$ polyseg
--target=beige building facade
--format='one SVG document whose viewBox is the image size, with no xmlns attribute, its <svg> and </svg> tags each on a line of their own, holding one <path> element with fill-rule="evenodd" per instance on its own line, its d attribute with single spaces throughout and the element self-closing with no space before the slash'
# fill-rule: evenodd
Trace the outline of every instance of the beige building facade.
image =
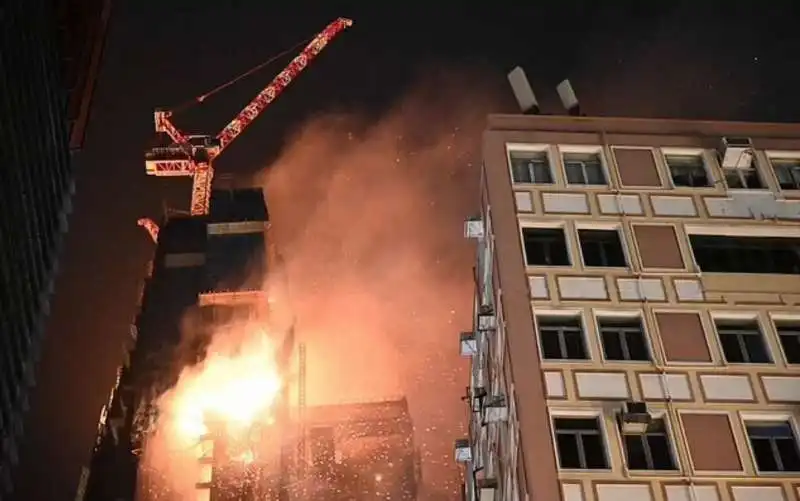
<svg viewBox="0 0 800 501">
<path fill-rule="evenodd" d="M 466 222 L 464 232 L 478 243 L 474 331 L 461 334 L 461 353 L 471 359 L 469 436 L 456 442 L 456 459 L 465 465 L 465 499 L 527 501 L 800 501 L 800 306 L 800 125 L 522 115 L 491 115 L 483 140 L 482 215 Z"/>
</svg>

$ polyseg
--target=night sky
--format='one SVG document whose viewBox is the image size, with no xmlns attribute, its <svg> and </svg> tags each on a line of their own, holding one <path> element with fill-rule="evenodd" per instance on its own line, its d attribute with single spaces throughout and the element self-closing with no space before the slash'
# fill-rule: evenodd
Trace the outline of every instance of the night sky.
<svg viewBox="0 0 800 501">
<path fill-rule="evenodd" d="M 308 120 L 334 112 L 357 114 L 365 121 L 379 120 L 412 90 L 448 74 L 445 101 L 452 107 L 487 111 L 514 112 L 514 100 L 505 86 L 505 74 L 516 65 L 524 66 L 545 111 L 558 112 L 555 85 L 564 78 L 570 78 L 587 115 L 783 121 L 795 121 L 800 109 L 800 75 L 793 60 L 799 41 L 790 2 L 753 2 L 753 7 L 739 8 L 744 2 L 705 2 L 717 7 L 696 7 L 703 2 L 614 2 L 613 9 L 588 6 L 607 2 L 518 2 L 525 7 L 503 7 L 501 3 L 418 3 L 441 6 L 432 10 L 403 3 L 369 2 L 370 8 L 297 6 L 291 9 L 265 0 L 172 1 L 142 0 L 116 3 L 84 152 L 77 157 L 77 194 L 40 371 L 38 393 L 33 400 L 28 441 L 21 460 L 30 480 L 20 487 L 25 500 L 72 500 L 80 466 L 87 462 L 101 406 L 105 401 L 122 354 L 121 342 L 134 315 L 137 295 L 153 245 L 135 222 L 142 216 L 159 217 L 163 203 L 182 208 L 188 205 L 189 181 L 145 177 L 142 153 L 153 136 L 152 108 L 180 104 L 307 38 L 338 16 L 352 17 L 356 25 L 340 36 L 216 163 L 217 171 L 250 176 L 279 158 L 293 136 Z M 442 339 L 442 343 L 420 344 L 431 352 L 412 356 L 446 359 L 453 367 L 434 366 L 424 379 L 427 387 L 438 388 L 439 406 L 456 406 L 468 379 L 456 355 L 458 331 L 469 328 L 472 249 L 460 242 L 460 220 L 476 209 L 477 166 L 454 148 L 452 162 L 472 166 L 459 183 L 426 185 L 428 195 L 439 189 L 451 212 L 439 222 L 457 248 L 435 250 L 460 256 L 456 265 L 435 259 L 425 264 L 433 273 L 458 275 L 460 291 L 440 308 L 457 312 L 451 328 L 414 334 Z M 204 105 L 175 119 L 189 130 L 216 132 L 283 66 L 278 64 L 224 91 Z M 457 144 L 474 154 L 480 141 L 479 128 L 464 127 Z M 434 396 L 415 406 L 430 438 L 437 434 L 435 426 L 427 426 L 425 405 L 437 405 Z M 455 499 L 448 491 L 432 489 L 425 499 Z M 439 431 L 441 443 L 449 447 L 457 431 Z M 455 476 L 453 465 L 432 470 L 434 475 Z M 272 212 L 297 209 L 275 202 Z M 327 169 L 324 155 L 315 168 Z M 406 232 L 396 238 L 422 238 Z M 381 187 L 391 196 L 391 183 Z"/>
</svg>

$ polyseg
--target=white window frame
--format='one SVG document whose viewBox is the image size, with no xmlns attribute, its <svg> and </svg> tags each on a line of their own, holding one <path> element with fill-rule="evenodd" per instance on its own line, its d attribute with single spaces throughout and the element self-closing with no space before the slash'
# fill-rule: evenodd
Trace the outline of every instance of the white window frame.
<svg viewBox="0 0 800 501">
<path fill-rule="evenodd" d="M 621 223 L 611 223 L 575 222 L 575 236 L 577 244 L 577 248 L 576 252 L 580 260 L 580 264 L 583 269 L 598 270 L 627 270 L 631 268 L 631 255 L 626 232 Z M 580 230 L 616 231 L 619 239 L 625 261 L 625 266 L 588 266 L 585 264 L 580 237 Z"/>
<path fill-rule="evenodd" d="M 768 314 L 769 318 L 769 322 L 776 344 L 776 348 L 780 353 L 782 358 L 781 359 L 785 365 L 792 367 L 800 366 L 800 363 L 796 362 L 790 362 L 785 352 L 778 328 L 778 324 L 783 322 L 796 324 L 800 327 L 800 314 L 785 312 L 772 312 Z"/>
<path fill-rule="evenodd" d="M 719 236 L 742 237 L 779 237 L 800 238 L 800 227 L 794 226 L 776 226 L 753 225 L 748 224 L 742 225 L 719 225 L 711 226 L 690 224 L 683 226 L 687 237 L 694 235 L 701 236 Z"/>
<path fill-rule="evenodd" d="M 509 170 L 511 181 L 513 186 L 556 186 L 558 183 L 555 166 L 553 153 L 551 145 L 543 143 L 506 143 L 506 149 L 507 165 Z M 522 183 L 514 181 L 512 162 L 512 152 L 529 153 L 544 153 L 547 158 L 549 172 L 552 182 L 550 183 Z"/>
<path fill-rule="evenodd" d="M 793 192 L 800 191 L 800 188 L 792 189 L 784 189 L 780 187 L 778 178 L 774 162 L 775 160 L 779 161 L 783 160 L 794 161 L 800 161 L 800 151 L 786 150 L 765 150 L 764 154 L 769 164 L 776 181 L 778 189 L 782 191 L 788 191 Z"/>
<path fill-rule="evenodd" d="M 693 190 L 712 189 L 716 187 L 717 182 L 713 173 L 712 165 L 710 162 L 710 157 L 705 149 L 701 148 L 686 148 L 665 147 L 659 148 L 661 159 L 667 171 L 671 188 L 678 190 Z M 705 186 L 691 187 L 693 186 L 677 186 L 674 184 L 672 170 L 667 158 L 669 156 L 695 156 L 700 158 L 707 178 L 708 184 Z"/>
<path fill-rule="evenodd" d="M 615 470 L 614 466 L 613 455 L 611 449 L 611 436 L 605 413 L 602 409 L 594 408 L 562 408 L 557 407 L 548 409 L 551 432 L 551 439 L 556 458 L 557 467 L 560 472 L 575 472 L 590 473 L 611 472 Z M 606 462 L 608 468 L 604 469 L 578 469 L 562 468 L 560 464 L 560 457 L 556 437 L 555 418 L 571 418 L 575 419 L 596 418 L 598 423 L 600 436 L 602 440 Z"/>
<path fill-rule="evenodd" d="M 557 270 L 559 269 L 574 268 L 576 264 L 576 251 L 572 248 L 571 239 L 569 233 L 569 229 L 564 221 L 534 222 L 520 221 L 519 228 L 519 236 L 522 249 L 522 256 L 523 262 L 526 268 L 540 268 Z M 545 230 L 559 229 L 564 233 L 565 243 L 569 264 L 561 266 L 551 265 L 530 265 L 527 263 L 526 252 L 524 237 L 524 228 L 536 230 L 540 229 Z"/>
<path fill-rule="evenodd" d="M 604 149 L 601 145 L 566 145 L 558 145 L 560 167 L 563 175 L 564 185 L 567 187 L 585 189 L 607 189 L 613 184 Z M 568 180 L 565 162 L 565 154 L 597 154 L 600 161 L 600 166 L 605 180 L 605 184 L 571 184 Z"/>
<path fill-rule="evenodd" d="M 654 348 L 645 318 L 641 310 L 616 310 L 594 309 L 592 312 L 593 321 L 600 352 L 600 358 L 604 363 L 611 364 L 630 364 L 651 365 L 655 363 L 656 359 Z M 638 319 L 641 325 L 644 342 L 650 356 L 650 360 L 609 360 L 605 358 L 605 352 L 600 329 L 599 318 Z"/>
<path fill-rule="evenodd" d="M 722 362 L 727 365 L 739 367 L 753 367 L 774 366 L 776 360 L 765 326 L 757 312 L 711 311 L 709 313 L 715 338 Z M 769 361 L 757 363 L 743 362 L 732 362 L 728 360 L 725 354 L 717 323 L 719 321 L 744 322 L 752 322 L 757 325 L 765 351 Z"/>
<path fill-rule="evenodd" d="M 755 454 L 750 442 L 750 438 L 746 426 L 748 422 L 788 422 L 793 434 L 798 447 L 800 447 L 800 429 L 797 418 L 793 413 L 783 411 L 771 412 L 743 411 L 737 413 L 739 424 L 746 449 L 748 453 L 753 470 L 758 476 L 771 477 L 784 477 L 789 476 L 794 477 L 798 477 L 798 472 L 759 472 L 757 464 Z"/>
<path fill-rule="evenodd" d="M 545 364 L 551 363 L 560 364 L 586 364 L 594 361 L 594 351 L 590 341 L 588 329 L 589 325 L 586 320 L 586 316 L 584 310 L 580 309 L 547 309 L 545 310 L 537 308 L 534 314 L 534 324 L 541 362 Z M 573 318 L 577 317 L 581 326 L 582 336 L 587 357 L 586 359 L 548 359 L 544 357 L 544 352 L 542 342 L 542 338 L 539 329 L 539 317 L 552 317 Z"/>
<path fill-rule="evenodd" d="M 669 451 L 676 469 L 670 470 L 634 470 L 630 469 L 627 459 L 627 453 L 625 447 L 624 434 L 619 426 L 615 426 L 617 443 L 620 453 L 620 460 L 625 472 L 633 476 L 665 476 L 674 475 L 682 470 L 680 455 L 673 422 L 666 409 L 652 408 L 652 404 L 648 404 L 648 411 L 653 419 L 662 419 L 668 440 Z"/>
</svg>

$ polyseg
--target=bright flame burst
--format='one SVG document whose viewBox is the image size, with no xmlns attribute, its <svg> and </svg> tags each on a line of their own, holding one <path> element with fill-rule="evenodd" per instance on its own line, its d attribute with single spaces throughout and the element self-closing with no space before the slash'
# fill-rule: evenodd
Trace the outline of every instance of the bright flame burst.
<svg viewBox="0 0 800 501">
<path fill-rule="evenodd" d="M 209 348 L 206 358 L 200 365 L 184 370 L 177 384 L 165 397 L 162 408 L 175 439 L 187 446 L 195 444 L 210 431 L 209 427 L 211 422 L 218 424 L 229 435 L 246 434 L 254 424 L 261 423 L 268 424 L 272 422 L 273 406 L 279 396 L 282 384 L 276 359 L 276 342 L 262 329 L 253 329 L 254 333 L 241 342 L 225 342 L 225 335 L 220 333 Z"/>
</svg>

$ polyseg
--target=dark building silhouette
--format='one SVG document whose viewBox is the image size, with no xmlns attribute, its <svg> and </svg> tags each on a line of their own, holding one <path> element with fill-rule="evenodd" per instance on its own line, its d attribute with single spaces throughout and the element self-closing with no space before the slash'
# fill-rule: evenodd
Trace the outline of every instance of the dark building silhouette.
<svg viewBox="0 0 800 501">
<path fill-rule="evenodd" d="M 38 359 L 44 322 L 47 317 L 63 234 L 66 230 L 74 187 L 70 152 L 79 148 L 82 142 L 109 14 L 110 0 L 83 1 L 54 0 L 6 0 L 0 4 L 0 166 L 0 314 L 0 499 L 5 499 L 13 489 L 12 474 L 17 463 L 30 390 L 35 383 L 35 366 Z"/>
</svg>

